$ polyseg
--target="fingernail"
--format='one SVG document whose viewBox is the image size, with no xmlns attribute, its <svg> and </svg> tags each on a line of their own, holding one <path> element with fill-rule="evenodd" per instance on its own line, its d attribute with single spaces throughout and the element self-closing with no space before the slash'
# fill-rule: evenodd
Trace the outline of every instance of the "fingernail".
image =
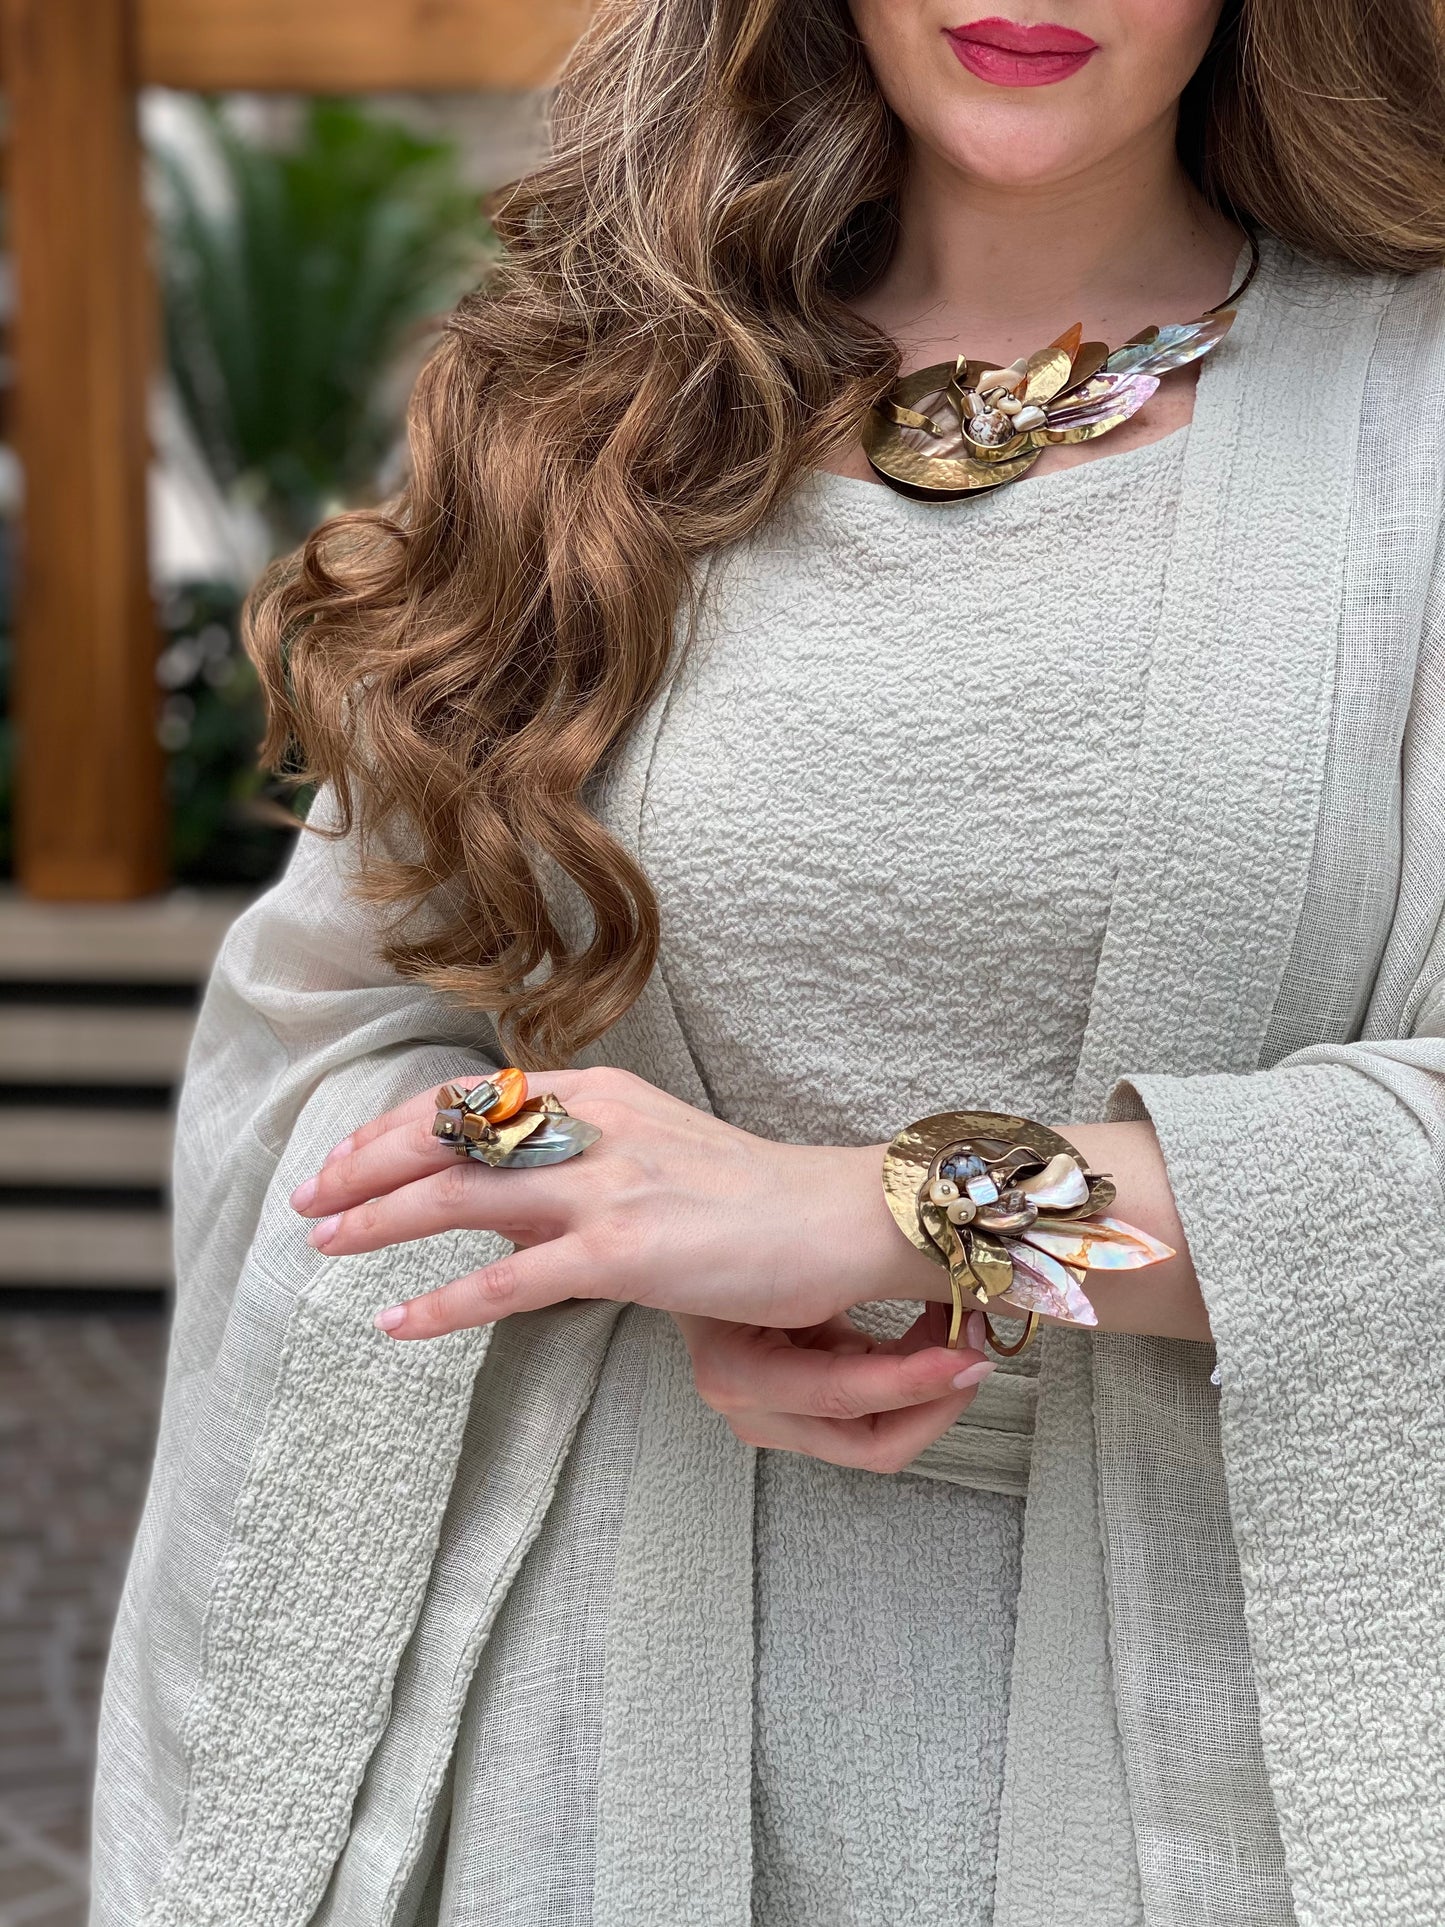
<svg viewBox="0 0 1445 1927">
<path fill-rule="evenodd" d="M 353 1147 L 353 1138 L 348 1136 L 329 1151 L 323 1162 L 323 1168 L 349 1154 Z"/>
<path fill-rule="evenodd" d="M 293 1209 L 303 1214 L 315 1197 L 318 1186 L 315 1177 L 305 1181 L 293 1191 L 290 1202 Z"/>
<path fill-rule="evenodd" d="M 996 1370 L 996 1361 L 984 1359 L 966 1368 L 954 1377 L 951 1384 L 957 1389 L 965 1389 L 979 1384 Z"/>
<path fill-rule="evenodd" d="M 376 1312 L 374 1319 L 374 1326 L 381 1331 L 388 1332 L 396 1330 L 406 1318 L 406 1307 L 402 1305 L 394 1305 Z"/>
<path fill-rule="evenodd" d="M 323 1248 L 330 1242 L 340 1222 L 340 1214 L 334 1214 L 317 1222 L 311 1229 L 308 1235 L 308 1243 L 315 1248 Z"/>
<path fill-rule="evenodd" d="M 973 1311 L 967 1316 L 965 1328 L 966 1339 L 968 1348 L 978 1352 L 983 1352 L 987 1337 L 987 1324 L 983 1311 Z"/>
</svg>

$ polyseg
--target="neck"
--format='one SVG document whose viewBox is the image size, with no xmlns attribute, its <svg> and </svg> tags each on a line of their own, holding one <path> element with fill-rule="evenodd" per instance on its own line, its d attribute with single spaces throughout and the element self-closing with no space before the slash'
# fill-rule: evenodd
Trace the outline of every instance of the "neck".
<svg viewBox="0 0 1445 1927">
<path fill-rule="evenodd" d="M 1146 323 L 1190 319 L 1225 297 L 1240 246 L 1239 229 L 1205 203 L 1176 158 L 1172 118 L 1104 161 L 1043 184 L 998 184 L 965 174 L 931 150 L 915 149 L 900 207 L 900 239 L 889 268 L 857 306 L 899 341 L 906 367 L 923 365 L 959 349 L 1011 359 L 1052 339 L 1078 319 L 1087 337 L 1118 344 Z"/>
</svg>

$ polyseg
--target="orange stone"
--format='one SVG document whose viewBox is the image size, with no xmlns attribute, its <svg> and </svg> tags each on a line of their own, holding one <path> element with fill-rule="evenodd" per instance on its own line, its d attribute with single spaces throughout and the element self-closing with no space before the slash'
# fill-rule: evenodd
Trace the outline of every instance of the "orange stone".
<svg viewBox="0 0 1445 1927">
<path fill-rule="evenodd" d="M 499 1098 L 484 1114 L 489 1123 L 496 1124 L 513 1116 L 527 1099 L 527 1082 L 525 1074 L 518 1069 L 506 1067 L 494 1074 L 491 1080 L 499 1091 Z"/>
</svg>

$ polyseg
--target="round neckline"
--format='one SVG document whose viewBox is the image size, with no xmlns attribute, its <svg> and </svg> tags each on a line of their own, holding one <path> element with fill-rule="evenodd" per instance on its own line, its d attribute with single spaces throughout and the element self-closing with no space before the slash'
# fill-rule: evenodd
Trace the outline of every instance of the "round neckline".
<svg viewBox="0 0 1445 1927">
<path fill-rule="evenodd" d="M 1137 447 L 1035 476 L 1029 476 L 986 492 L 977 500 L 930 501 L 902 494 L 885 483 L 819 468 L 808 470 L 808 483 L 826 493 L 840 491 L 855 499 L 863 493 L 883 497 L 906 510 L 917 509 L 931 514 L 967 507 L 976 513 L 984 508 L 1001 509 L 1009 502 L 1020 508 L 1026 507 L 1033 491 L 1064 491 L 1072 493 L 1084 485 L 1081 479 L 1097 471 L 1119 471 L 1110 480 L 1118 486 L 1163 453 L 1182 454 L 1192 426 L 1192 421 Z M 1095 474 L 1094 487 L 1103 479 Z"/>
</svg>

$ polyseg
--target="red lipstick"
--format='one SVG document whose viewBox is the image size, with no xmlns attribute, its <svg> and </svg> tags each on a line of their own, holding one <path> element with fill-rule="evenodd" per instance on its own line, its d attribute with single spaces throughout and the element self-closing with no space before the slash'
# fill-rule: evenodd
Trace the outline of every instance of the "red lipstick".
<svg viewBox="0 0 1445 1927">
<path fill-rule="evenodd" d="M 944 31 L 960 62 L 975 76 L 995 85 L 1014 88 L 1050 85 L 1068 78 L 1084 66 L 1099 44 L 1088 36 L 1057 24 L 1024 25 L 999 18 L 988 18 Z"/>
</svg>

